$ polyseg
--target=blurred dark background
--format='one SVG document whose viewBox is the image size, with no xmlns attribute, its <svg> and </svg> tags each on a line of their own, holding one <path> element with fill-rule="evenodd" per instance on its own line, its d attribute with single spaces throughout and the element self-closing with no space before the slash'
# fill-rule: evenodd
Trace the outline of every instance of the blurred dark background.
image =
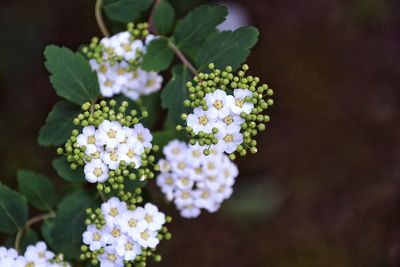
<svg viewBox="0 0 400 267">
<path fill-rule="evenodd" d="M 259 137 L 259 154 L 238 160 L 240 172 L 233 197 L 225 202 L 220 212 L 213 214 L 203 213 L 198 220 L 181 219 L 171 205 L 162 207 L 175 218 L 170 227 L 174 239 L 160 246 L 164 261 L 156 266 L 286 267 L 321 266 L 400 266 L 400 174 L 399 107 L 400 49 L 400 2 L 396 0 L 247 0 L 237 2 L 246 9 L 254 25 L 261 30 L 261 39 L 249 59 L 254 74 L 266 79 L 275 92 L 276 105 L 270 110 L 272 120 L 267 131 Z M 58 99 L 50 85 L 47 72 L 44 68 L 42 52 L 46 44 L 54 43 L 75 49 L 81 44 L 100 34 L 93 15 L 94 1 L 13 0 L 0 2 L 0 122 L 1 181 L 14 187 L 16 170 L 20 168 L 30 168 L 58 179 L 50 166 L 55 151 L 36 145 L 38 132 L 52 106 Z M 174 0 L 175 8 L 181 12 L 202 1 Z M 160 200 L 160 196 L 153 186 L 152 194 Z"/>
</svg>

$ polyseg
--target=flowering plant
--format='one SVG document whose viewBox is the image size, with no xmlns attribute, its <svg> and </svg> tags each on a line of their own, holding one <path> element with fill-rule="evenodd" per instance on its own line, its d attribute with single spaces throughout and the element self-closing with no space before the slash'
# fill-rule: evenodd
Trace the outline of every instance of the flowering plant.
<svg viewBox="0 0 400 267">
<path fill-rule="evenodd" d="M 39 145 L 56 147 L 58 157 L 51 163 L 65 186 L 57 189 L 49 178 L 28 170 L 18 171 L 18 193 L 0 183 L 0 232 L 8 236 L 4 245 L 0 250 L 0 266 L 68 266 L 80 262 L 103 266 L 145 266 L 149 259 L 161 261 L 158 246 L 172 237 L 166 225 L 173 220 L 156 206 L 145 192 L 147 183 L 154 179 L 167 202 L 173 202 L 183 218 L 194 218 L 200 216 L 201 211 L 216 212 L 222 204 L 233 192 L 233 186 L 240 171 L 233 161 L 237 155 L 257 152 L 256 135 L 265 128 L 270 119 L 265 110 L 273 104 L 273 91 L 256 76 L 248 75 L 249 67 L 244 62 L 258 39 L 258 30 L 253 27 L 243 27 L 233 31 L 219 31 L 216 27 L 225 20 L 227 9 L 219 5 L 203 5 L 191 11 L 177 23 L 174 8 L 165 0 L 96 0 L 95 16 L 103 36 L 94 38 L 75 52 L 67 48 L 54 45 L 47 46 L 44 52 L 46 69 L 50 72 L 50 81 L 61 100 L 55 104 L 39 134 Z M 114 24 L 116 30 L 111 34 L 105 23 Z M 39 211 L 44 213 L 29 218 L 29 213 L 35 214 Z"/>
</svg>

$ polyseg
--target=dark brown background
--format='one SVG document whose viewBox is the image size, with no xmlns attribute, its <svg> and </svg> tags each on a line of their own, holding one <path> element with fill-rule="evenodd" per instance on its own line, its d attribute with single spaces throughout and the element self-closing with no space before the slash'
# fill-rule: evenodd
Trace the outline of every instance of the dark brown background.
<svg viewBox="0 0 400 267">
<path fill-rule="evenodd" d="M 248 0 L 239 2 L 247 8 L 255 24 L 261 31 L 261 40 L 249 59 L 254 74 L 264 77 L 275 90 L 276 105 L 270 110 L 272 118 L 269 128 L 259 139 L 259 154 L 238 161 L 241 173 L 236 186 L 234 195 L 217 214 L 204 214 L 197 220 L 186 220 L 178 217 L 172 206 L 163 206 L 168 212 L 176 216 L 171 228 L 174 238 L 160 246 L 164 259 L 158 266 L 287 267 L 318 266 L 400 266 L 399 158 L 400 154 L 399 131 L 400 17 L 400 2 L 395 0 Z M 15 187 L 15 171 L 20 168 L 30 168 L 47 174 L 60 183 L 49 165 L 55 151 L 37 146 L 36 140 L 38 132 L 52 106 L 58 99 L 48 81 L 48 75 L 43 66 L 42 52 L 46 44 L 54 43 L 75 49 L 99 33 L 93 15 L 94 1 L 14 0 L 0 3 L 0 119 L 1 181 Z M 193 1 L 174 1 L 178 10 L 185 10 Z M 154 197 L 160 198 L 159 193 L 153 188 Z"/>
</svg>

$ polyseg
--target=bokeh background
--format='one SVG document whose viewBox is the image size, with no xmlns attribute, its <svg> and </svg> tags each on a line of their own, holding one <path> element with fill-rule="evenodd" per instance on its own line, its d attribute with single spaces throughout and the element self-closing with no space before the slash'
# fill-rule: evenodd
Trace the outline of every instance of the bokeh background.
<svg viewBox="0 0 400 267">
<path fill-rule="evenodd" d="M 172 241 L 163 243 L 161 250 L 164 260 L 159 266 L 284 267 L 329 266 L 400 266 L 400 126 L 399 93 L 400 69 L 400 2 L 396 0 L 245 0 L 236 2 L 246 9 L 253 25 L 261 30 L 261 39 L 249 59 L 254 74 L 263 77 L 275 91 L 275 106 L 269 110 L 272 120 L 267 131 L 259 136 L 259 154 L 238 160 L 240 172 L 233 197 L 225 202 L 220 212 L 213 214 L 203 213 L 199 219 L 189 220 L 180 218 L 172 206 L 163 205 L 163 209 L 174 216 L 174 222 L 170 227 L 174 237 Z M 52 106 L 58 99 L 50 85 L 44 65 L 42 52 L 46 44 L 54 43 L 74 49 L 100 34 L 95 22 L 93 12 L 94 1 L 13 0 L 0 2 L 0 157 L 0 180 L 14 188 L 16 169 L 28 168 L 41 172 L 60 182 L 50 165 L 55 151 L 38 146 L 36 140 L 39 130 Z M 182 14 L 191 7 L 205 1 L 185 0 L 173 0 L 174 6 Z M 161 195 L 153 185 L 150 192 L 161 204 Z"/>
</svg>

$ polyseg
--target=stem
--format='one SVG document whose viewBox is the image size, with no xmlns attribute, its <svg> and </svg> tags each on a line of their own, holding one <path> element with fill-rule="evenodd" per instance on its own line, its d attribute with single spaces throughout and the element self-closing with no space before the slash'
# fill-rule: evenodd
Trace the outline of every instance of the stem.
<svg viewBox="0 0 400 267">
<path fill-rule="evenodd" d="M 189 68 L 194 75 L 196 75 L 198 74 L 196 69 L 195 68 L 184 55 L 174 43 L 170 40 L 168 40 L 168 44 L 169 46 L 174 52 L 183 64 Z"/>
<path fill-rule="evenodd" d="M 98 26 L 100 30 L 105 37 L 110 37 L 109 31 L 108 30 L 103 19 L 102 14 L 102 0 L 98 0 L 96 1 L 95 10 L 95 15 Z"/>
<path fill-rule="evenodd" d="M 149 27 L 149 31 L 155 34 L 156 34 L 156 30 L 154 26 L 153 19 L 154 12 L 158 4 L 159 5 L 161 1 L 162 0 L 155 0 L 155 2 L 152 9 L 151 14 L 148 20 Z"/>
<path fill-rule="evenodd" d="M 25 231 L 26 230 L 32 225 L 39 222 L 52 218 L 53 218 L 56 216 L 54 212 L 52 210 L 51 212 L 44 214 L 39 215 L 31 218 L 27 221 L 24 227 L 19 229 L 19 230 L 17 233 L 15 241 L 15 249 L 19 252 L 20 243 L 23 235 Z"/>
</svg>

